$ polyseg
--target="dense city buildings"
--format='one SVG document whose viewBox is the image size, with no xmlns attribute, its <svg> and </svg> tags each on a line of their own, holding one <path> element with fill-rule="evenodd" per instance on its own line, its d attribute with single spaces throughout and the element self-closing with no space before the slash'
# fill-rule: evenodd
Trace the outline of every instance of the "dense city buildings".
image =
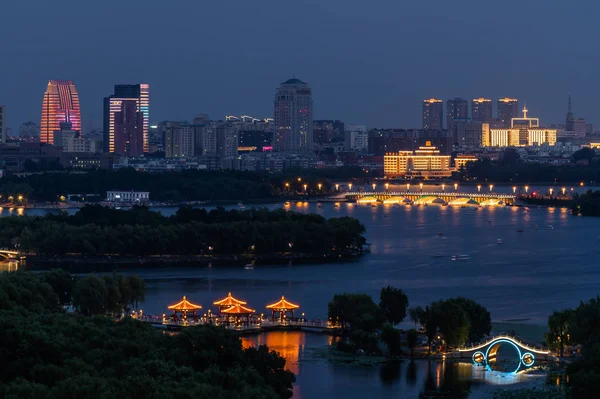
<svg viewBox="0 0 600 399">
<path fill-rule="evenodd" d="M 7 128 L 6 124 L 7 122 L 6 111 L 6 106 L 2 105 L 0 105 L 0 138 L 2 143 L 6 143 L 7 135 Z"/>
<path fill-rule="evenodd" d="M 489 123 L 480 121 L 466 120 L 455 121 L 452 133 L 453 137 L 453 143 L 458 147 L 464 149 L 475 149 L 481 147 L 484 130 L 489 129 Z"/>
<path fill-rule="evenodd" d="M 472 100 L 472 120 L 480 122 L 489 122 L 493 117 L 492 104 L 492 100 L 488 98 L 478 98 Z"/>
<path fill-rule="evenodd" d="M 528 109 L 523 107 L 523 117 L 512 117 L 511 128 L 495 128 L 489 129 L 489 133 L 485 132 L 482 137 L 482 146 L 487 147 L 532 146 L 546 144 L 552 146 L 556 143 L 557 130 L 552 128 L 546 128 L 540 127 L 539 118 L 527 117 Z"/>
<path fill-rule="evenodd" d="M 29 138 L 38 137 L 39 139 L 40 133 L 40 128 L 35 122 L 29 121 L 21 124 L 19 128 L 19 137 L 24 138 L 22 139 Z"/>
<path fill-rule="evenodd" d="M 60 130 L 60 123 L 65 122 L 71 123 L 74 130 L 82 131 L 81 116 L 79 99 L 77 90 L 73 82 L 69 80 L 49 80 L 43 99 L 40 129 L 40 141 L 44 143 L 53 144 L 53 134 L 55 130 Z"/>
<path fill-rule="evenodd" d="M 238 133 L 238 151 L 244 152 L 257 151 L 269 151 L 272 149 L 273 135 L 272 131 L 250 130 L 240 130 Z"/>
<path fill-rule="evenodd" d="M 218 123 L 216 130 L 216 152 L 219 157 L 235 157 L 238 153 L 238 140 L 237 127 L 230 123 Z"/>
<path fill-rule="evenodd" d="M 165 158 L 189 158 L 195 156 L 195 130 L 193 126 L 176 122 L 168 122 L 166 128 L 164 139 Z"/>
<path fill-rule="evenodd" d="M 149 121 L 149 84 L 139 84 L 135 85 L 115 85 L 114 94 L 104 99 L 104 151 L 128 156 L 138 156 L 148 151 L 149 145 L 148 139 L 150 126 Z"/>
<path fill-rule="evenodd" d="M 455 121 L 466 120 L 469 118 L 468 111 L 469 106 L 467 100 L 462 98 L 456 98 L 447 100 L 446 105 L 446 129 L 452 132 L 453 126 Z"/>
<path fill-rule="evenodd" d="M 60 129 L 53 132 L 53 136 L 54 146 L 61 147 L 63 153 L 79 152 L 84 153 L 90 152 L 92 153 L 96 152 L 96 141 L 85 138 L 81 136 L 81 132 L 76 130 L 72 129 L 72 124 L 69 122 L 64 122 L 60 124 Z"/>
<path fill-rule="evenodd" d="M 442 178 L 451 176 L 452 172 L 451 165 L 451 155 L 442 155 L 438 149 L 428 141 L 425 146 L 421 146 L 417 150 L 411 151 L 403 151 L 388 153 L 384 155 L 384 174 L 386 178 L 423 178 L 427 179 L 434 178 Z"/>
<path fill-rule="evenodd" d="M 422 116 L 422 128 L 428 130 L 443 130 L 443 101 L 439 99 L 431 98 L 423 101 Z"/>
<path fill-rule="evenodd" d="M 345 125 L 345 151 L 357 151 L 362 152 L 368 150 L 368 134 L 367 129 L 365 125 Z"/>
<path fill-rule="evenodd" d="M 498 99 L 497 106 L 497 115 L 499 122 L 499 127 L 504 128 L 510 128 L 512 118 L 518 117 L 519 113 L 518 99 L 508 98 L 502 98 Z"/>
<path fill-rule="evenodd" d="M 565 129 L 565 130 L 570 131 L 574 131 L 574 125 L 575 119 L 574 114 L 572 111 L 571 95 L 569 95 L 568 100 L 568 111 L 566 116 Z"/>
<path fill-rule="evenodd" d="M 344 140 L 344 132 L 345 130 L 343 121 L 338 120 L 314 120 L 313 123 L 313 144 L 318 145 L 325 145 L 325 144 L 337 141 L 340 142 Z"/>
<path fill-rule="evenodd" d="M 275 93 L 274 102 L 274 150 L 281 152 L 296 153 L 307 153 L 312 151 L 313 141 L 313 113 L 312 92 L 308 84 L 296 78 L 292 78 L 282 83 Z"/>
<path fill-rule="evenodd" d="M 369 153 L 376 156 L 383 156 L 387 153 L 391 152 L 406 151 L 412 151 L 417 149 L 422 146 L 428 146 L 427 143 L 436 147 L 443 155 L 450 155 L 452 152 L 452 134 L 446 130 L 408 129 L 373 129 L 369 131 L 368 146 Z"/>
</svg>

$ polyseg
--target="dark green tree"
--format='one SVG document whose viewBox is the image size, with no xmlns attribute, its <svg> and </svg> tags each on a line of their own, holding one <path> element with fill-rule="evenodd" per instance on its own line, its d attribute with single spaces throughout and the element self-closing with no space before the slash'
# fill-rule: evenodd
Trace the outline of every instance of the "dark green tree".
<svg viewBox="0 0 600 399">
<path fill-rule="evenodd" d="M 107 311 L 106 304 L 108 291 L 104 279 L 94 275 L 91 275 L 78 280 L 73 291 L 73 305 L 78 311 L 85 315 L 94 315 L 103 314 Z"/>
<path fill-rule="evenodd" d="M 400 330 L 396 329 L 392 324 L 386 323 L 383 327 L 381 333 L 381 338 L 387 347 L 390 356 L 397 356 L 401 354 L 401 334 Z"/>
<path fill-rule="evenodd" d="M 411 357 L 413 356 L 414 348 L 415 348 L 417 344 L 418 336 L 416 329 L 412 329 L 407 332 L 407 338 L 406 336 L 407 341 L 407 345 L 409 348 L 411 353 Z"/>
<path fill-rule="evenodd" d="M 408 313 L 409 317 L 414 324 L 415 328 L 415 330 L 417 330 L 417 326 L 423 318 L 424 309 L 420 306 L 415 306 L 417 307 L 412 307 L 408 309 Z"/>
<path fill-rule="evenodd" d="M 387 321 L 393 325 L 397 324 L 403 321 L 406 316 L 408 305 L 408 296 L 400 289 L 388 286 L 381 289 L 379 306 L 382 310 Z"/>
<path fill-rule="evenodd" d="M 567 344 L 570 337 L 570 330 L 574 315 L 573 311 L 569 309 L 566 309 L 561 311 L 554 311 L 548 318 L 548 337 L 551 342 L 548 342 L 559 349 L 560 356 L 564 356 L 564 345 Z"/>
</svg>

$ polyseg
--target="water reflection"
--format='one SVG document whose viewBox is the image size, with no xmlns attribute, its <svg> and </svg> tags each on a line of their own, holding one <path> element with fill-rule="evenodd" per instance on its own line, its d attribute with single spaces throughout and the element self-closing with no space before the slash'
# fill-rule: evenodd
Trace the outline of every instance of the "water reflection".
<svg viewBox="0 0 600 399">
<path fill-rule="evenodd" d="M 304 351 L 306 334 L 298 331 L 285 331 L 262 334 L 254 336 L 245 336 L 241 338 L 243 348 L 256 347 L 262 345 L 266 345 L 269 349 L 277 352 L 286 359 L 286 368 L 298 376 L 300 371 L 298 365 L 301 354 Z"/>
</svg>

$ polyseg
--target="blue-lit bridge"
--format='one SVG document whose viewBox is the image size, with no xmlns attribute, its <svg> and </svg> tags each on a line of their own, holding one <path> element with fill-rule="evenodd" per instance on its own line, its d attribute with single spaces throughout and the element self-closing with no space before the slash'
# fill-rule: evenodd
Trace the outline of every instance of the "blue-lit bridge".
<svg viewBox="0 0 600 399">
<path fill-rule="evenodd" d="M 382 203 L 387 204 L 404 204 L 423 205 L 432 204 L 455 205 L 459 206 L 466 205 L 513 205 L 517 197 L 513 194 L 493 193 L 488 193 L 440 192 L 390 191 L 372 192 L 357 191 L 353 192 L 347 192 L 342 194 L 345 199 L 359 203 L 368 204 Z"/>
<path fill-rule="evenodd" d="M 483 343 L 475 346 L 456 350 L 447 354 L 447 357 L 454 358 L 471 359 L 474 364 L 482 366 L 491 369 L 491 367 L 497 360 L 498 349 L 503 345 L 507 345 L 514 348 L 518 363 L 513 371 L 509 372 L 516 373 L 529 369 L 535 365 L 536 361 L 545 360 L 552 360 L 556 359 L 550 352 L 550 351 L 535 347 L 522 341 L 515 337 L 503 335 L 494 337 Z"/>
</svg>

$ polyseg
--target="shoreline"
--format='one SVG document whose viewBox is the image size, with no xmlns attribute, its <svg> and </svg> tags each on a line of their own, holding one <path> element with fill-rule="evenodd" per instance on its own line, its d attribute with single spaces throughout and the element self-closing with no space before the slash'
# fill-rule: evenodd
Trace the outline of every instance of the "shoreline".
<svg viewBox="0 0 600 399">
<path fill-rule="evenodd" d="M 237 255 L 207 256 L 201 255 L 189 256 L 170 255 L 139 257 L 134 256 L 118 257 L 99 256 L 87 257 L 80 255 L 54 257 L 50 256 L 27 255 L 25 265 L 28 269 L 39 271 L 48 270 L 59 267 L 69 270 L 86 270 L 91 267 L 102 270 L 109 271 L 124 269 L 159 268 L 172 266 L 181 267 L 240 267 L 250 264 L 256 266 L 294 264 L 314 264 L 352 262 L 358 260 L 366 251 L 343 255 L 333 254 L 273 254 L 260 256 L 252 255 Z"/>
</svg>

